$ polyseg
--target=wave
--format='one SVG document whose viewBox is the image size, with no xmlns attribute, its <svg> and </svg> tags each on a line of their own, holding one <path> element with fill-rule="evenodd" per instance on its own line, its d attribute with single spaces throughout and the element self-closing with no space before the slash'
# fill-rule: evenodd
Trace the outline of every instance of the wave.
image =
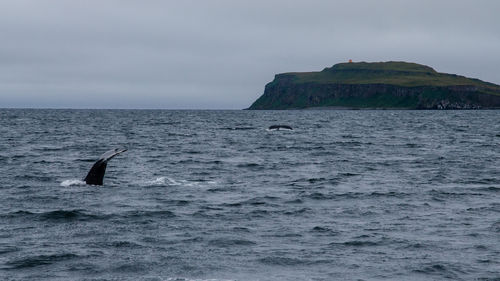
<svg viewBox="0 0 500 281">
<path fill-rule="evenodd" d="M 247 233 L 251 232 L 249 228 L 243 227 L 234 227 L 233 226 L 232 231 L 237 232 L 243 232 Z"/>
<path fill-rule="evenodd" d="M 500 221 L 493 223 L 490 228 L 491 228 L 492 231 L 498 233 L 500 233 Z"/>
<path fill-rule="evenodd" d="M 102 244 L 98 244 L 98 246 L 104 246 L 112 248 L 130 248 L 139 249 L 144 248 L 146 247 L 142 245 L 135 242 L 127 241 L 122 241 L 118 240 L 120 241 L 113 241 Z"/>
<path fill-rule="evenodd" d="M 474 196 L 480 196 L 478 197 L 486 196 L 487 194 L 476 192 L 473 190 L 469 192 L 465 191 L 463 192 L 457 191 L 453 191 L 439 190 L 433 189 L 427 192 L 427 193 L 431 195 L 432 197 L 436 199 L 449 198 L 456 198 Z"/>
<path fill-rule="evenodd" d="M 52 211 L 39 214 L 39 218 L 42 220 L 63 221 L 70 221 L 83 219 L 94 218 L 94 216 L 90 215 L 87 214 L 82 211 L 78 210 L 54 210 L 56 211 Z"/>
<path fill-rule="evenodd" d="M 339 235 L 340 233 L 340 232 L 324 226 L 316 226 L 310 230 L 310 232 L 315 234 L 316 235 L 335 236 Z"/>
<path fill-rule="evenodd" d="M 347 199 L 369 198 L 384 197 L 403 198 L 408 197 L 414 195 L 410 193 L 389 191 L 387 192 L 380 192 L 376 191 L 374 192 L 363 193 L 361 192 L 356 192 L 334 193 L 327 193 L 327 194 L 319 192 L 313 192 L 309 194 L 304 194 L 303 196 L 310 199 L 319 200 Z"/>
<path fill-rule="evenodd" d="M 37 221 L 58 223 L 62 223 L 78 221 L 108 220 L 113 218 L 124 219 L 151 218 L 172 218 L 177 216 L 172 211 L 166 210 L 134 210 L 121 213 L 107 214 L 90 214 L 81 210 L 62 210 L 58 210 L 36 213 L 28 211 L 17 211 L 4 214 L 0 214 L 0 218 L 11 219 L 27 219 Z"/>
<path fill-rule="evenodd" d="M 329 264 L 333 261 L 329 260 L 319 259 L 302 259 L 285 257 L 277 256 L 267 256 L 269 257 L 260 258 L 258 261 L 262 263 L 267 265 L 280 266 L 293 266 L 306 265 L 325 264 Z"/>
<path fill-rule="evenodd" d="M 172 211 L 164 210 L 153 210 L 149 211 L 137 210 L 132 210 L 134 211 L 129 211 L 123 214 L 122 217 L 126 219 L 135 218 L 148 218 L 146 217 L 153 218 L 161 218 L 163 219 L 176 217 L 176 216 Z"/>
<path fill-rule="evenodd" d="M 461 276 L 462 276 L 466 273 L 461 266 L 456 265 L 452 264 L 442 263 L 425 263 L 427 264 L 422 264 L 420 268 L 414 269 L 413 272 L 429 275 L 435 275 L 442 276 L 448 279 L 453 279 L 457 280 Z"/>
<path fill-rule="evenodd" d="M 316 226 L 310 231 L 314 232 L 318 232 L 321 233 L 330 232 L 331 230 L 331 229 L 327 227 Z"/>
<path fill-rule="evenodd" d="M 254 130 L 257 128 L 253 127 L 224 127 L 226 128 L 221 128 L 221 130 L 232 130 L 230 131 L 237 130 Z"/>
<path fill-rule="evenodd" d="M 0 215 L 1 218 L 5 218 L 14 219 L 19 218 L 23 219 L 24 218 L 32 220 L 61 222 L 80 221 L 100 219 L 106 218 L 108 216 L 102 216 L 85 213 L 83 210 L 63 210 L 59 210 L 49 211 L 45 212 L 37 213 L 22 210 L 5 214 Z"/>
<path fill-rule="evenodd" d="M 22 250 L 18 247 L 10 245 L 4 245 L 0 246 L 0 255 L 15 252 Z"/>
<path fill-rule="evenodd" d="M 336 247 L 342 246 L 351 247 L 367 247 L 380 246 L 384 244 L 381 242 L 370 241 L 360 240 L 348 240 L 350 241 L 340 242 L 333 242 L 328 244 L 329 246 Z"/>
<path fill-rule="evenodd" d="M 479 188 L 477 189 L 481 191 L 494 192 L 500 192 L 500 187 L 492 186 L 488 186 L 490 187 Z"/>
<path fill-rule="evenodd" d="M 39 266 L 48 265 L 61 261 L 73 259 L 80 256 L 70 253 L 64 253 L 62 254 L 40 255 L 25 257 L 11 261 L 7 262 L 6 265 L 11 269 L 15 269 L 30 268 Z"/>
<path fill-rule="evenodd" d="M 292 210 L 288 210 L 283 212 L 284 215 L 298 215 L 306 213 L 308 213 L 312 210 L 309 208 L 300 208 L 302 209 Z"/>
<path fill-rule="evenodd" d="M 281 257 L 266 257 L 264 258 L 258 259 L 261 263 L 269 265 L 288 266 L 295 266 L 303 264 L 307 263 L 306 262 L 302 260 L 293 258 Z"/>
<path fill-rule="evenodd" d="M 241 201 L 229 203 L 223 203 L 222 206 L 235 207 L 240 207 L 246 205 L 254 206 L 267 205 L 275 205 L 272 203 L 267 202 L 270 201 L 275 201 L 280 198 L 272 196 L 264 196 L 262 197 L 256 197 Z"/>
<path fill-rule="evenodd" d="M 379 242 L 369 241 L 355 240 L 351 240 L 353 241 L 347 241 L 343 243 L 343 245 L 348 246 L 360 247 L 369 246 L 376 246 L 381 244 Z M 335 244 L 334 242 L 333 244 Z"/>
<path fill-rule="evenodd" d="M 198 186 L 204 184 L 213 184 L 217 183 L 215 181 L 205 180 L 178 180 L 168 177 L 164 176 L 160 176 L 155 178 L 151 180 L 147 180 L 139 183 L 139 185 L 144 187 L 165 186 Z"/>
<path fill-rule="evenodd" d="M 224 238 L 220 238 L 218 239 L 210 240 L 209 243 L 210 245 L 220 247 L 224 247 L 243 246 L 247 246 L 256 245 L 256 243 L 252 241 L 243 239 L 236 239 Z"/>
<path fill-rule="evenodd" d="M 82 185 L 86 185 L 86 182 L 85 182 L 80 179 L 67 179 L 69 180 L 64 180 L 59 184 L 64 187 L 75 186 Z"/>
<path fill-rule="evenodd" d="M 242 164 L 238 164 L 237 167 L 240 168 L 249 168 L 258 167 L 261 165 L 257 163 L 240 163 Z"/>
<path fill-rule="evenodd" d="M 43 152 L 48 151 L 46 152 L 58 151 L 62 150 L 66 147 L 62 146 L 48 145 L 41 145 L 43 146 L 39 146 L 35 148 L 34 149 L 34 150 Z"/>
<path fill-rule="evenodd" d="M 40 182 L 50 182 L 54 180 L 54 177 L 50 176 L 38 175 L 19 175 L 15 176 L 16 181 L 17 180 L 24 181 L 24 180 Z"/>
</svg>

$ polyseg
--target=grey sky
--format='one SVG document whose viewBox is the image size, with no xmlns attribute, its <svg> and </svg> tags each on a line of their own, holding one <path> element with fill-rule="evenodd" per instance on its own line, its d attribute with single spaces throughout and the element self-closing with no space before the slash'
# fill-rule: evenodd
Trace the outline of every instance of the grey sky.
<svg viewBox="0 0 500 281">
<path fill-rule="evenodd" d="M 248 107 L 263 91 L 265 84 L 272 80 L 276 73 L 296 71 L 315 71 L 349 59 L 356 61 L 375 61 L 402 60 L 426 64 L 441 72 L 455 73 L 500 84 L 500 1 L 421 0 L 325 1 L 256 0 L 248 1 L 225 0 L 215 1 L 152 1 L 107 0 L 97 1 L 6 0 L 0 2 L 0 107 L 137 108 L 235 109 Z"/>
</svg>

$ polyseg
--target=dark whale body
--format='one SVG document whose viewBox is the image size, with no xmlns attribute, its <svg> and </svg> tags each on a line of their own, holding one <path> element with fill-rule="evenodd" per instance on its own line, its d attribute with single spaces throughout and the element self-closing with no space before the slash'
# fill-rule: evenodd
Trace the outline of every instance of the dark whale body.
<svg viewBox="0 0 500 281">
<path fill-rule="evenodd" d="M 86 184 L 95 185 L 103 185 L 103 180 L 107 165 L 107 162 L 115 156 L 128 150 L 126 149 L 120 149 L 116 148 L 116 149 L 111 150 L 104 153 L 94 164 L 88 173 L 84 180 Z"/>
<path fill-rule="evenodd" d="M 292 130 L 294 129 L 290 126 L 286 125 L 273 125 L 269 127 L 268 130 Z"/>
</svg>

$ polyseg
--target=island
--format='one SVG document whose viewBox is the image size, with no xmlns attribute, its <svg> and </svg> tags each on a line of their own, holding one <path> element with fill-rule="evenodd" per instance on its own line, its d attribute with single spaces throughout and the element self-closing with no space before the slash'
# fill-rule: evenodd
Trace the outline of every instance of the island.
<svg viewBox="0 0 500 281">
<path fill-rule="evenodd" d="M 272 82 L 266 84 L 264 93 L 247 109 L 254 110 L 311 109 L 319 108 L 346 109 L 495 109 L 500 108 L 500 85 L 495 84 L 454 74 L 440 73 L 428 66 L 414 63 L 389 61 L 372 63 L 364 62 L 355 62 L 340 63 L 318 72 L 297 72 L 277 74 Z"/>
</svg>

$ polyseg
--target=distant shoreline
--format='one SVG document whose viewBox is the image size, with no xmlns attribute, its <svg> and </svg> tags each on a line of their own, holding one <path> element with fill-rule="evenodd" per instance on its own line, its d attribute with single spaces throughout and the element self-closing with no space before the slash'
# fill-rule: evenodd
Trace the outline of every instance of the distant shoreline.
<svg viewBox="0 0 500 281">
<path fill-rule="evenodd" d="M 332 111 L 339 110 L 337 111 L 346 110 L 377 110 L 382 111 L 387 110 L 410 111 L 473 111 L 500 110 L 500 108 L 491 108 L 469 109 L 425 109 L 403 108 L 388 108 L 376 107 L 370 108 L 366 107 L 360 108 L 354 107 L 332 106 L 327 106 L 323 107 L 292 108 L 282 109 L 251 109 L 247 108 L 241 109 L 173 109 L 163 108 L 165 109 L 157 108 L 50 108 L 22 107 L 0 108 L 0 110 L 51 110 L 64 111 L 68 110 L 81 111 Z"/>
<path fill-rule="evenodd" d="M 299 108 L 277 109 L 253 109 L 247 108 L 242 110 L 258 111 L 265 110 L 293 111 L 298 111 L 302 110 L 307 111 L 314 111 L 345 110 L 389 110 L 410 111 L 467 111 L 490 110 L 500 110 L 500 107 L 496 108 L 490 108 L 468 109 L 430 109 L 426 108 L 422 109 L 409 108 L 403 107 L 398 108 L 368 107 L 360 108 L 356 107 L 332 106 L 324 106 L 320 107 L 313 107 Z"/>
<path fill-rule="evenodd" d="M 340 63 L 321 71 L 305 72 L 293 72 L 277 74 L 273 80 L 265 86 L 264 92 L 255 102 L 250 105 L 249 109 L 290 109 L 317 108 L 341 110 L 348 109 L 381 109 L 450 110 L 495 109 L 500 108 L 500 85 L 458 75 L 438 72 L 431 67 L 414 63 L 389 61 L 373 63 L 360 62 Z"/>
</svg>

